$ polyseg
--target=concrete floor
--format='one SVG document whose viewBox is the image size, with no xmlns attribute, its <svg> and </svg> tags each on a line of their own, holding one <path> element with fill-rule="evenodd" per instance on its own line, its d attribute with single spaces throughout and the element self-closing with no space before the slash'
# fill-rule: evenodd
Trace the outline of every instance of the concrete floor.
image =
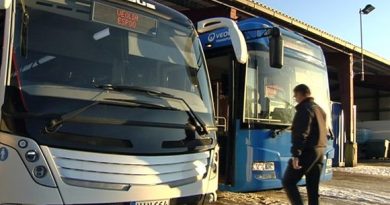
<svg viewBox="0 0 390 205">
<path fill-rule="evenodd" d="M 320 200 L 322 205 L 350 205 L 365 204 L 369 205 L 378 204 L 390 204 L 390 176 L 383 176 L 362 174 L 345 172 L 338 170 L 334 172 L 334 176 L 332 180 L 321 184 L 320 193 Z M 285 194 L 283 190 L 272 190 L 253 193 L 242 193 L 220 192 L 218 202 L 213 205 L 220 205 L 237 204 L 244 205 L 265 204 L 270 205 L 289 204 Z M 385 167 L 390 169 L 390 163 L 379 163 L 368 163 L 371 165 Z M 302 195 L 306 200 L 304 187 L 301 188 Z"/>
</svg>

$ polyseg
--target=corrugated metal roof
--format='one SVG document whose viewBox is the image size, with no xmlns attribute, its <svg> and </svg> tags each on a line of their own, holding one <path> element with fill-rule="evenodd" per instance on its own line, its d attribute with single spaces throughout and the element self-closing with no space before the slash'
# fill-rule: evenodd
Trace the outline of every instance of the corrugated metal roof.
<svg viewBox="0 0 390 205">
<path fill-rule="evenodd" d="M 331 34 L 324 31 L 295 18 L 287 15 L 279 11 L 259 2 L 252 0 L 236 0 L 234 1 L 253 8 L 261 12 L 272 16 L 280 20 L 284 21 L 302 29 L 306 30 L 314 34 L 322 37 L 337 44 L 357 53 L 361 54 L 361 48 L 351 43 Z M 390 66 L 390 60 L 380 56 L 370 51 L 364 50 L 363 52 L 365 56 L 366 56 L 381 62 Z"/>
</svg>

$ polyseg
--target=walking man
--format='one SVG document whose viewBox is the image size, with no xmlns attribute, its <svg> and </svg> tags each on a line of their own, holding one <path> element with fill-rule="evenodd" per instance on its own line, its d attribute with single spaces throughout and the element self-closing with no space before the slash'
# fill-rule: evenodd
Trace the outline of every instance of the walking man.
<svg viewBox="0 0 390 205">
<path fill-rule="evenodd" d="M 283 179 L 283 186 L 292 205 L 304 205 L 298 189 L 297 184 L 305 174 L 306 177 L 306 186 L 308 197 L 309 205 L 315 205 L 319 204 L 319 184 L 321 173 L 323 166 L 323 158 L 327 142 L 327 137 L 326 116 L 323 110 L 313 100 L 309 87 L 301 83 L 294 88 L 294 96 L 298 104 L 296 107 L 296 113 L 292 125 L 292 143 L 291 152 L 293 156 L 289 163 Z"/>
</svg>

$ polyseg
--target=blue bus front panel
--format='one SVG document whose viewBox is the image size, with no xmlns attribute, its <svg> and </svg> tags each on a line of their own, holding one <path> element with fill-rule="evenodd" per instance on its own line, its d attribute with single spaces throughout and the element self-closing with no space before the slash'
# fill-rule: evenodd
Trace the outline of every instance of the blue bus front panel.
<svg viewBox="0 0 390 205">
<path fill-rule="evenodd" d="M 220 189 L 224 190 L 244 192 L 282 188 L 282 179 L 291 156 L 290 152 L 291 142 L 291 131 L 285 131 L 276 136 L 272 136 L 272 131 L 268 129 L 255 129 L 241 128 L 239 120 L 236 125 L 235 156 L 234 164 L 235 174 L 234 184 L 231 186 L 221 185 Z M 321 181 L 330 180 L 332 177 L 331 167 L 325 165 L 330 164 L 334 156 L 334 150 L 332 146 L 333 143 L 330 139 L 325 156 L 323 170 Z M 255 163 L 274 163 L 274 170 L 271 166 L 261 171 L 254 167 Z M 303 185 L 306 183 L 304 179 L 298 184 Z"/>
</svg>

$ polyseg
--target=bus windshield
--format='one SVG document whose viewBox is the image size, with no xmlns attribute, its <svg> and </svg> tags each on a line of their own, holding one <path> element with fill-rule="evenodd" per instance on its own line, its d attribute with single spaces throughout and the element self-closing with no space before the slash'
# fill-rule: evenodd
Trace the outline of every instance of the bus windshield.
<svg viewBox="0 0 390 205">
<path fill-rule="evenodd" d="M 41 3 L 44 1 L 24 1 L 27 9 L 24 11 L 21 5 L 17 7 L 14 45 L 12 83 L 30 96 L 42 96 L 56 98 L 78 98 L 84 100 L 92 100 L 101 90 L 98 85 L 111 85 L 143 87 L 160 91 L 185 99 L 196 112 L 211 113 L 211 103 L 206 70 L 200 43 L 194 29 L 130 7 L 94 2 L 77 5 L 82 9 L 71 7 L 65 3 L 59 3 L 55 6 L 49 6 L 54 2 Z M 30 20 L 25 23 L 23 11 L 27 12 Z M 76 95 L 72 91 L 81 91 L 86 95 Z M 33 102 L 26 101 L 27 107 Z M 137 95 L 136 91 L 128 95 Z M 150 97 L 150 101 L 158 99 Z M 107 98 L 115 98 L 114 95 Z"/>
<path fill-rule="evenodd" d="M 285 61 L 282 69 L 276 69 L 269 66 L 268 52 L 264 51 L 250 51 L 250 59 L 246 74 L 246 91 L 244 107 L 244 121 L 258 122 L 268 124 L 283 124 L 287 125 L 291 124 L 295 111 L 294 107 L 296 104 L 294 100 L 292 91 L 295 86 L 302 83 L 307 84 L 310 88 L 315 101 L 324 109 L 328 116 L 330 116 L 330 102 L 326 67 L 304 59 L 285 55 Z"/>
</svg>

